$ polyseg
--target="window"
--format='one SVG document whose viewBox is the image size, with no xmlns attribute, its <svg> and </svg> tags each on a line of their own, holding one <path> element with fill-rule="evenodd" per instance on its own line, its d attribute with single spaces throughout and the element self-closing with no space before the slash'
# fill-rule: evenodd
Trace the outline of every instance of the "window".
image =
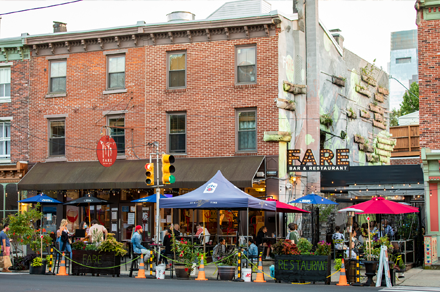
<svg viewBox="0 0 440 292">
<path fill-rule="evenodd" d="M 169 152 L 172 153 L 179 153 L 183 154 L 186 153 L 186 113 L 174 113 L 168 115 L 168 125 L 169 131 L 168 129 L 169 140 L 168 138 Z"/>
<path fill-rule="evenodd" d="M 110 137 L 114 139 L 117 146 L 117 151 L 118 155 L 125 155 L 125 128 L 124 130 L 125 125 L 124 116 L 110 116 L 112 117 L 108 117 L 108 125 L 110 128 Z"/>
<path fill-rule="evenodd" d="M 108 89 L 125 89 L 125 55 L 118 55 L 114 56 L 109 56 L 108 59 Z"/>
<path fill-rule="evenodd" d="M 396 64 L 400 64 L 411 63 L 411 57 L 406 57 L 402 58 L 396 58 Z"/>
<path fill-rule="evenodd" d="M 10 125 L 10 121 L 0 121 L 0 160 L 3 159 L 10 159 L 10 144 L 11 138 Z"/>
<path fill-rule="evenodd" d="M 62 120 L 49 120 L 50 135 L 49 140 L 49 156 L 64 156 L 65 154 L 65 121 L 64 119 Z"/>
<path fill-rule="evenodd" d="M 251 151 L 255 152 L 257 150 L 256 135 L 256 109 L 237 110 L 237 114 L 236 116 L 238 137 L 237 142 L 237 151 Z"/>
<path fill-rule="evenodd" d="M 168 53 L 168 88 L 186 88 L 186 52 L 180 52 L 174 53 Z"/>
<path fill-rule="evenodd" d="M 50 64 L 50 92 L 53 93 L 62 93 L 66 92 L 66 60 L 59 60 L 55 61 L 51 61 Z"/>
<path fill-rule="evenodd" d="M 256 46 L 251 46 L 243 47 L 245 46 L 236 47 L 236 61 L 237 71 L 236 73 L 237 83 L 256 83 Z"/>
<path fill-rule="evenodd" d="M 10 92 L 11 74 L 11 69 L 9 68 L 0 68 L 0 99 L 3 98 L 10 98 Z"/>
</svg>

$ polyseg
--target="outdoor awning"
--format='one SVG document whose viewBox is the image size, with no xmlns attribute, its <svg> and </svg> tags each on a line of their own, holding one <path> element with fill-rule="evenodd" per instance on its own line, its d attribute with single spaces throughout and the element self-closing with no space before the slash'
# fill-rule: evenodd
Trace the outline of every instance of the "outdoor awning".
<svg viewBox="0 0 440 292">
<path fill-rule="evenodd" d="M 114 189 L 147 188 L 145 181 L 145 164 L 149 161 L 145 160 L 117 160 L 113 166 L 109 167 L 104 167 L 98 161 L 92 162 L 66 162 L 38 163 L 32 168 L 18 184 L 18 190 L 60 190 L 83 189 Z M 174 164 L 176 171 L 174 174 L 176 178 L 176 183 L 169 185 L 170 188 L 195 188 L 199 187 L 205 183 L 220 170 L 228 180 L 232 182 L 235 186 L 242 188 L 247 187 L 252 187 L 253 178 L 263 162 L 265 156 L 245 156 L 239 157 L 199 158 L 185 158 L 177 159 Z M 155 171 L 160 170 L 160 167 L 155 166 Z"/>
</svg>

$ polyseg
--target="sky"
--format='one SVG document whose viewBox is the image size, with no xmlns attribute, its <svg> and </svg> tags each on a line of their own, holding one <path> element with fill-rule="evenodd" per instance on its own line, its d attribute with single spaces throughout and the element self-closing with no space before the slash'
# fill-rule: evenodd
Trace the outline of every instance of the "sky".
<svg viewBox="0 0 440 292">
<path fill-rule="evenodd" d="M 173 11 L 185 10 L 194 13 L 197 19 L 204 19 L 224 3 L 230 1 L 210 0 L 182 0 L 166 1 L 150 0 L 138 1 L 124 0 L 110 1 L 84 0 L 80 2 L 55 7 L 1 16 L 0 33 L 0 38 L 16 37 L 26 32 L 32 35 L 38 34 L 51 33 L 53 21 L 59 21 L 66 22 L 68 31 L 87 30 L 97 28 L 113 27 L 136 24 L 136 22 L 142 20 L 148 23 L 165 22 L 167 14 Z M 319 0 L 319 16 L 326 29 L 340 28 L 342 32 L 345 47 L 364 59 L 371 62 L 376 58 L 376 65 L 386 71 L 390 56 L 390 34 L 394 31 L 417 29 L 415 22 L 416 14 L 414 7 L 415 0 L 399 0 L 391 1 L 369 0 Z M 0 14 L 8 12 L 68 2 L 73 0 L 42 1 L 0 0 Z M 272 10 L 277 10 L 288 14 L 292 14 L 292 0 L 266 0 L 272 4 Z"/>
</svg>

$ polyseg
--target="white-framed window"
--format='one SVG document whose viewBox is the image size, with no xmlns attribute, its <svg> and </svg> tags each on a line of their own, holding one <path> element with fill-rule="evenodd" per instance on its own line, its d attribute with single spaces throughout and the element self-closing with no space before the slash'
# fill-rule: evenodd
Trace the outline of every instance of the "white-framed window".
<svg viewBox="0 0 440 292">
<path fill-rule="evenodd" d="M 236 46 L 236 84 L 252 84 L 257 82 L 257 74 L 256 51 L 256 45 L 252 45 L 248 46 Z"/>
<path fill-rule="evenodd" d="M 179 113 L 168 113 L 168 152 L 176 154 L 186 154 L 186 114 L 184 111 Z"/>
<path fill-rule="evenodd" d="M 65 123 L 65 119 L 50 119 L 49 122 L 49 156 L 52 157 L 61 157 L 65 156 L 65 129 L 66 131 Z"/>
<path fill-rule="evenodd" d="M 124 115 L 119 115 L 117 116 L 108 116 L 107 119 L 107 123 L 110 128 L 110 137 L 114 139 L 117 146 L 117 151 L 118 155 L 125 155 L 125 119 Z"/>
<path fill-rule="evenodd" d="M 66 91 L 66 81 L 67 61 L 65 60 L 54 60 L 50 61 L 50 93 L 65 93 Z"/>
<path fill-rule="evenodd" d="M 109 55 L 108 58 L 108 70 L 107 85 L 107 89 L 111 90 L 118 89 L 125 89 L 125 54 L 122 54 L 118 55 Z"/>
<path fill-rule="evenodd" d="M 257 109 L 236 109 L 236 148 L 237 152 L 257 152 Z"/>
<path fill-rule="evenodd" d="M 182 51 L 178 52 L 167 52 L 167 88 L 171 89 L 182 88 L 186 88 L 186 65 L 187 67 L 186 60 L 186 51 Z"/>
<path fill-rule="evenodd" d="M 9 67 L 0 67 L 0 99 L 5 98 L 6 98 L 10 99 L 11 95 L 10 90 L 11 92 L 11 68 Z"/>
<path fill-rule="evenodd" d="M 5 160 L 10 159 L 11 155 L 11 122 L 9 121 L 0 121 L 0 160 Z"/>
</svg>

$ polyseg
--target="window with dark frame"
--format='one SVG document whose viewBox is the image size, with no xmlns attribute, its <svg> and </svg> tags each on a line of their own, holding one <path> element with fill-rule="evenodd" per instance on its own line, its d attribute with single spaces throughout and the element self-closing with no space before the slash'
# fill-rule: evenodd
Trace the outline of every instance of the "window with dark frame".
<svg viewBox="0 0 440 292">
<path fill-rule="evenodd" d="M 65 93 L 66 91 L 66 64 L 67 64 L 66 60 L 55 60 L 50 62 L 50 92 L 53 93 Z"/>
<path fill-rule="evenodd" d="M 186 113 L 173 113 L 168 115 L 169 138 L 168 142 L 169 146 L 169 153 L 178 153 L 182 154 L 186 153 Z"/>
<path fill-rule="evenodd" d="M 65 156 L 65 121 L 64 119 L 62 120 L 50 120 L 49 123 L 49 130 L 50 134 L 49 139 L 49 156 Z"/>
<path fill-rule="evenodd" d="M 10 159 L 10 155 L 11 151 L 10 146 L 11 148 L 11 140 L 10 121 L 0 121 L 0 160 L 3 159 Z"/>
<path fill-rule="evenodd" d="M 400 64 L 411 63 L 411 57 L 405 57 L 401 58 L 396 58 L 396 64 Z"/>
<path fill-rule="evenodd" d="M 236 82 L 240 84 L 241 83 L 256 83 L 257 78 L 256 71 L 257 70 L 256 65 L 256 46 L 237 46 L 236 49 Z"/>
<path fill-rule="evenodd" d="M 108 89 L 125 89 L 125 55 L 115 55 L 113 56 L 108 56 Z"/>
<path fill-rule="evenodd" d="M 247 109 L 245 110 L 238 110 L 236 115 L 237 119 L 237 150 L 246 152 L 247 151 L 257 151 L 256 130 L 256 113 L 257 113 L 256 109 L 249 110 Z"/>
<path fill-rule="evenodd" d="M 176 53 L 168 53 L 168 88 L 182 88 L 186 87 L 186 52 L 180 52 Z"/>
<path fill-rule="evenodd" d="M 4 68 L 0 67 L 0 99 L 3 98 L 10 98 L 11 94 L 10 95 L 11 77 L 11 69 L 10 67 Z"/>
<path fill-rule="evenodd" d="M 117 146 L 117 151 L 118 155 L 124 155 L 125 153 L 125 121 L 124 116 L 109 116 L 108 119 L 108 125 L 110 128 L 110 137 L 114 139 Z"/>
</svg>

